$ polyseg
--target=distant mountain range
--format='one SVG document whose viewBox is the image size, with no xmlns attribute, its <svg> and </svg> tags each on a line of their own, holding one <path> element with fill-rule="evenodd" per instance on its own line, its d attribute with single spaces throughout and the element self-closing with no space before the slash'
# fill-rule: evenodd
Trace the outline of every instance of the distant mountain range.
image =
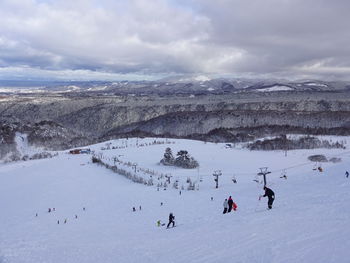
<svg viewBox="0 0 350 263">
<path fill-rule="evenodd" d="M 196 78 L 164 79 L 159 81 L 75 82 L 50 82 L 2 81 L 0 91 L 0 159 L 16 149 L 16 132 L 26 134 L 30 145 L 52 149 L 64 149 L 122 137 L 165 137 L 199 139 L 204 141 L 227 142 L 235 142 L 250 141 L 257 138 L 285 134 L 323 134 L 350 135 L 350 84 L 346 82 L 329 82 L 314 80 L 288 81 L 282 80 L 220 79 L 209 79 L 202 75 Z"/>
<path fill-rule="evenodd" d="M 170 95 L 198 95 L 219 94 L 249 92 L 257 92 L 310 91 L 342 91 L 350 89 L 350 82 L 334 81 L 307 80 L 293 81 L 282 80 L 238 79 L 227 79 L 223 78 L 211 79 L 205 76 L 199 76 L 191 78 L 178 77 L 176 78 L 168 78 L 157 81 L 118 81 L 114 82 L 106 81 L 32 81 L 0 80 L 0 93 L 36 93 L 43 92 L 66 93 L 86 93 L 98 95 L 136 95 L 138 96 L 156 94 L 163 96 Z"/>
</svg>

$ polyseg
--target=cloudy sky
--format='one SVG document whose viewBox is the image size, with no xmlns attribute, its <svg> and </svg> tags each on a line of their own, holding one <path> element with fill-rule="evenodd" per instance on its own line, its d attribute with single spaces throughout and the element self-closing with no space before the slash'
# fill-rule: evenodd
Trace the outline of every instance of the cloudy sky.
<svg viewBox="0 0 350 263">
<path fill-rule="evenodd" d="M 244 77 L 258 77 L 338 79 L 350 79 L 350 1 L 346 0 L 144 0 L 0 0 L 0 79 L 34 78 L 83 79 L 155 79 L 172 75 L 198 75 Z"/>
</svg>

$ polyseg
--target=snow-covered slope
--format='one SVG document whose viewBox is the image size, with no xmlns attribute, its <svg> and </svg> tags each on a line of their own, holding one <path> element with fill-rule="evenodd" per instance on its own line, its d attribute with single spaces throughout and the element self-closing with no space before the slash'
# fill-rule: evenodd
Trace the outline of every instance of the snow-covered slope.
<svg viewBox="0 0 350 263">
<path fill-rule="evenodd" d="M 256 90 L 260 92 L 264 92 L 281 91 L 287 91 L 294 90 L 291 87 L 283 85 L 275 85 L 270 87 L 258 89 Z"/>
<path fill-rule="evenodd" d="M 113 156 L 125 163 L 136 163 L 138 168 L 147 168 L 158 173 L 166 173 L 186 184 L 187 177 L 200 178 L 199 191 L 174 190 L 171 186 L 166 189 L 137 184 L 103 167 L 91 163 L 91 155 L 71 155 L 64 153 L 52 159 L 0 165 L 0 262 L 189 262 L 338 262 L 348 262 L 348 253 L 350 229 L 350 179 L 345 178 L 344 173 L 349 167 L 350 153 L 342 149 L 330 150 L 325 149 L 289 151 L 286 157 L 284 152 L 257 152 L 236 148 L 225 148 L 225 144 L 215 144 L 184 140 L 146 139 L 130 139 L 113 141 L 89 147 L 107 162 L 113 162 Z M 171 147 L 174 154 L 179 150 L 185 149 L 200 162 L 200 169 L 188 170 L 158 165 L 166 147 Z M 268 185 L 275 191 L 276 199 L 272 211 L 266 211 L 266 199 L 258 200 L 258 196 L 263 193 L 261 184 L 254 182 L 259 167 L 269 166 Z M 314 164 L 307 160 L 307 156 L 320 153 L 343 158 L 341 163 L 322 163 L 323 172 L 313 171 Z M 238 205 L 238 211 L 222 215 L 222 203 L 230 194 Z M 171 229 L 156 226 L 156 220 L 166 222 L 170 212 L 174 213 L 178 227 Z M 222 170 L 218 189 L 216 189 L 212 174 L 216 170 Z M 287 180 L 279 178 L 286 171 Z M 48 213 L 48 208 L 56 208 L 54 212 Z M 232 182 L 233 175 L 237 180 L 237 185 Z M 137 212 L 132 212 L 132 207 L 136 208 Z"/>
</svg>

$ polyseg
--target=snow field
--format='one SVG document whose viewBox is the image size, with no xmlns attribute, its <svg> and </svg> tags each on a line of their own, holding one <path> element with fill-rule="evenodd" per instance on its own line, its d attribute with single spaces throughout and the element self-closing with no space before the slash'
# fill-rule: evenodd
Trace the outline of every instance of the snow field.
<svg viewBox="0 0 350 263">
<path fill-rule="evenodd" d="M 163 144 L 137 148 L 133 140 L 129 140 L 128 148 L 101 151 L 107 157 L 117 156 L 125 161 L 136 162 L 139 166 L 170 174 L 185 183 L 186 177 L 198 178 L 198 169 L 188 170 L 157 165 L 167 147 L 171 147 L 174 153 L 185 148 L 200 164 L 199 174 L 202 179 L 198 191 L 179 191 L 172 188 L 158 191 L 156 187 L 137 184 L 103 167 L 91 163 L 91 155 L 69 155 L 63 152 L 57 158 L 0 165 L 0 262 L 175 262 L 348 262 L 350 227 L 349 187 L 350 180 L 344 177 L 345 170 L 349 170 L 349 152 L 340 149 L 330 150 L 326 149 L 291 151 L 285 157 L 283 152 L 257 152 L 240 149 L 225 149 L 224 144 L 215 144 L 184 140 L 170 140 L 173 144 Z M 266 211 L 267 199 L 258 200 L 258 196 L 263 193 L 261 185 L 254 182 L 255 175 L 262 166 L 268 166 L 272 173 L 268 175 L 268 185 L 276 192 L 276 200 L 272 211 Z M 313 164 L 307 161 L 307 156 L 321 152 L 327 156 L 339 155 L 344 161 L 335 164 L 331 163 L 323 164 L 324 173 L 313 171 Z M 238 211 L 223 216 L 222 203 L 230 194 L 238 205 Z M 169 230 L 155 225 L 157 220 L 167 223 L 169 212 L 174 213 L 178 227 Z M 218 189 L 214 189 L 213 170 L 222 170 Z M 295 167 L 287 170 L 288 180 L 279 178 L 284 167 Z M 97 153 L 104 143 L 89 147 Z M 47 213 L 48 207 L 56 208 L 55 212 Z M 121 145 L 126 142 L 119 140 L 111 143 Z M 234 173 L 238 183 L 234 184 L 231 179 Z M 68 219 L 67 224 L 63 224 L 64 218 Z M 132 207 L 136 208 L 137 212 L 132 212 Z M 149 142 L 154 139 L 143 139 Z"/>
</svg>

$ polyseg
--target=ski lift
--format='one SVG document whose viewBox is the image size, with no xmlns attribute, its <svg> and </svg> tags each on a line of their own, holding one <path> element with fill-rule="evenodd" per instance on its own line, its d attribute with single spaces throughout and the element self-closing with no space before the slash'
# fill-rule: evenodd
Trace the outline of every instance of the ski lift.
<svg viewBox="0 0 350 263">
<path fill-rule="evenodd" d="M 261 184 L 262 182 L 262 181 L 258 179 L 260 179 L 258 175 L 255 175 L 254 179 L 252 180 L 258 184 Z"/>
<path fill-rule="evenodd" d="M 281 174 L 280 178 L 285 179 L 287 179 L 286 170 L 284 169 L 281 173 Z"/>
<path fill-rule="evenodd" d="M 233 183 L 235 183 L 236 185 L 237 181 L 237 180 L 235 176 L 233 176 L 232 179 Z"/>
</svg>

